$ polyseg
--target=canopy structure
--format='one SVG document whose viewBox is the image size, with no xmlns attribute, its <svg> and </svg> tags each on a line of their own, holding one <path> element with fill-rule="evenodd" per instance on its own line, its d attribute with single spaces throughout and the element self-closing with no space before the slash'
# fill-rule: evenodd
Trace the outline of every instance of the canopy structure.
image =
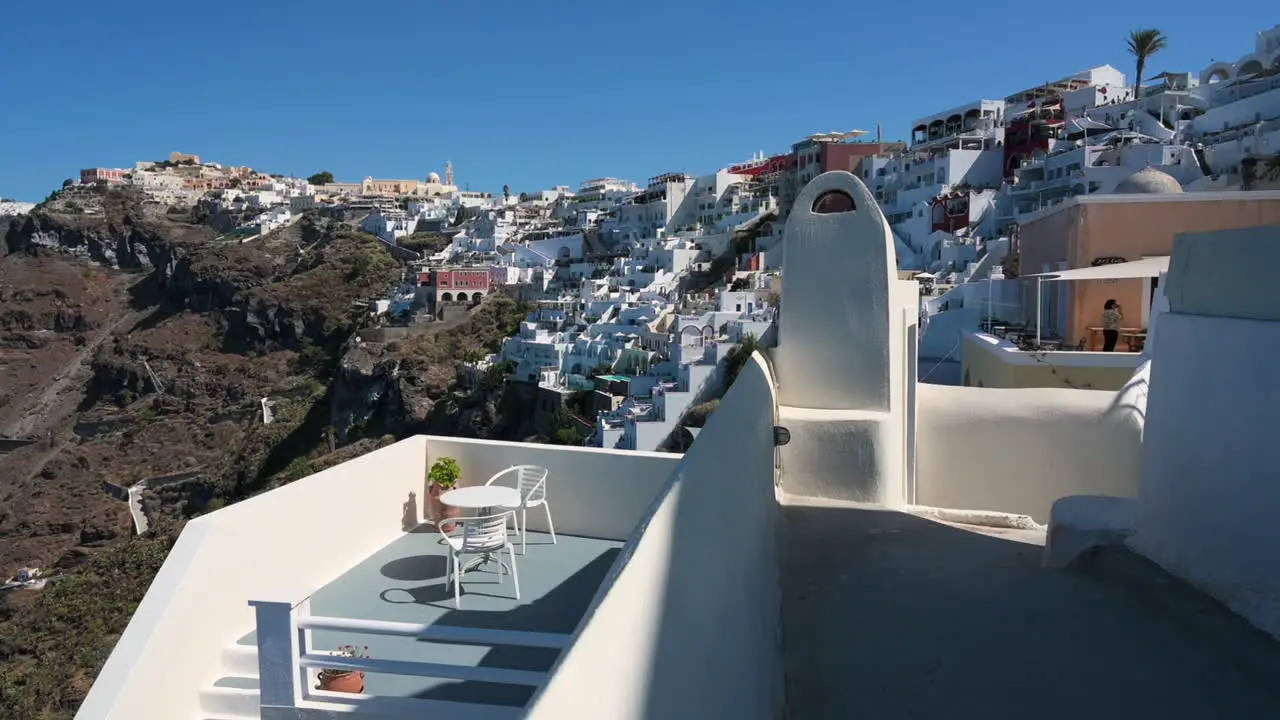
<svg viewBox="0 0 1280 720">
<path fill-rule="evenodd" d="M 1041 341 L 1041 302 L 1043 281 L 1075 281 L 1100 280 L 1138 279 L 1159 277 L 1162 272 L 1168 272 L 1169 256 L 1150 256 L 1138 260 L 1044 273 L 1019 276 L 1026 279 L 1034 278 L 1037 282 L 1036 313 L 1036 341 L 1038 346 Z"/>
<path fill-rule="evenodd" d="M 1169 256 L 1152 256 L 1133 261 L 1051 272 L 1019 276 L 1023 278 L 1035 278 L 1039 280 L 1052 280 L 1075 281 L 1153 278 L 1168 270 Z"/>
</svg>

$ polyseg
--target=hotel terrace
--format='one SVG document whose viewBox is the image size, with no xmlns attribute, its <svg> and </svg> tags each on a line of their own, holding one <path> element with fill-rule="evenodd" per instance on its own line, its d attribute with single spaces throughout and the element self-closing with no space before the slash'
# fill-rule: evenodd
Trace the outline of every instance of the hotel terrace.
<svg viewBox="0 0 1280 720">
<path fill-rule="evenodd" d="M 1280 262 L 1280 228 L 1180 237 L 1174 244 L 1145 363 L 1121 392 L 1051 388 L 997 389 L 916 384 L 915 354 L 919 293 L 915 282 L 896 279 L 891 232 L 866 187 L 848 172 L 828 172 L 804 187 L 788 220 L 781 317 L 684 456 L 422 436 L 409 439 L 189 522 L 79 711 L 84 720 L 380 717 L 385 718 L 829 718 L 984 717 L 1023 711 L 1042 717 L 1278 717 L 1280 586 L 1276 443 L 1263 440 L 1280 376 L 1260 369 L 1280 342 L 1280 302 L 1251 272 Z M 449 542 L 425 520 L 427 469 L 446 456 L 459 462 L 463 490 L 517 464 L 545 468 L 546 507 L 531 508 L 501 559 L 462 575 L 460 595 L 447 583 Z M 365 672 L 361 693 L 317 690 L 322 668 Z M 368 646 L 367 657 L 334 657 L 341 645 Z"/>
<path fill-rule="evenodd" d="M 1041 387 L 1081 387 L 1116 390 L 1124 386 L 1144 359 L 1141 354 L 1155 310 L 1162 298 L 1158 290 L 1167 271 L 1176 236 L 1181 233 L 1252 232 L 1254 228 L 1280 225 L 1280 191 L 1208 191 L 1184 193 L 1176 181 L 1161 171 L 1148 168 L 1133 174 L 1112 194 L 1079 196 L 1031 215 L 1014 236 L 1014 256 L 1021 273 L 1016 277 L 972 284 L 975 310 L 987 316 L 982 332 L 963 332 L 961 353 L 963 384 L 992 388 Z M 1107 300 L 1114 299 L 1125 309 L 1116 352 L 1103 352 L 1101 312 Z M 1019 309 L 1014 318 L 1000 312 L 1000 307 Z"/>
</svg>

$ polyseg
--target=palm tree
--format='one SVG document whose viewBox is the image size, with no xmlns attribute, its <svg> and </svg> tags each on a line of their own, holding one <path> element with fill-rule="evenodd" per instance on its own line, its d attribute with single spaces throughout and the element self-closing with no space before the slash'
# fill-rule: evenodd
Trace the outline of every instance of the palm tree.
<svg viewBox="0 0 1280 720">
<path fill-rule="evenodd" d="M 1167 39 L 1159 29 L 1139 29 L 1130 32 L 1128 39 L 1128 50 L 1136 59 L 1135 98 L 1141 93 L 1141 83 L 1146 63 L 1151 56 L 1165 48 L 1167 44 Z"/>
</svg>

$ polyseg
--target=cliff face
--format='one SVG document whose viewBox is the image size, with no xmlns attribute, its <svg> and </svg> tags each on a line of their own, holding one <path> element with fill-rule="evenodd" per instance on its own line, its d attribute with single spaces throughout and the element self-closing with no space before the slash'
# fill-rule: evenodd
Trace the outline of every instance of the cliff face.
<svg viewBox="0 0 1280 720">
<path fill-rule="evenodd" d="M 0 704 L 30 717 L 69 717 L 185 519 L 305 476 L 414 432 L 513 439 L 527 437 L 528 398 L 496 376 L 470 377 L 460 362 L 496 350 L 528 310 L 504 296 L 491 298 L 459 321 L 411 331 L 393 342 L 361 343 L 354 334 L 368 320 L 367 303 L 399 280 L 400 268 L 382 243 L 330 219 L 312 217 L 248 243 L 224 243 L 198 216 L 149 206 L 127 191 L 96 189 L 63 192 L 28 216 L 0 223 L 0 434 L 39 437 L 42 441 L 4 456 L 0 484 L 0 577 L 26 565 L 70 572 L 51 592 L 0 594 Z M 128 507 L 105 490 L 176 472 L 192 479 L 149 491 L 142 500 L 152 525 L 149 535 L 133 540 Z M 263 423 L 262 399 L 273 407 L 273 422 Z"/>
<path fill-rule="evenodd" d="M 34 255 L 50 251 L 115 269 L 148 274 L 134 292 L 137 306 L 163 305 L 168 311 L 217 312 L 225 325 L 226 346 L 242 351 L 272 346 L 300 348 L 306 345 L 340 342 L 335 333 L 349 332 L 352 306 L 382 291 L 399 275 L 390 255 L 370 245 L 368 238 L 340 230 L 336 223 L 308 217 L 278 235 L 274 242 L 230 243 L 218 241 L 212 228 L 190 223 L 187 216 L 144 211 L 140 199 L 127 190 L 108 190 L 102 195 L 92 214 L 85 214 L 86 196 L 40 208 L 8 227 L 4 237 L 8 252 Z"/>
<path fill-rule="evenodd" d="M 135 219 L 127 216 L 119 220 L 90 218 L 84 219 L 37 210 L 24 218 L 21 223 L 11 223 L 6 233 L 6 244 L 10 253 L 26 252 L 31 253 L 43 248 L 87 259 L 109 267 L 130 270 L 151 269 L 157 265 L 172 264 L 173 258 L 168 252 L 168 243 L 158 228 L 135 225 Z"/>
<path fill-rule="evenodd" d="M 503 339 L 513 333 L 529 307 L 503 296 L 493 296 L 473 311 L 463 324 L 433 333 L 429 328 L 390 343 L 350 341 L 339 359 L 330 422 L 340 436 L 377 431 L 403 436 L 419 433 L 512 440 L 520 440 L 532 436 L 532 398 L 524 397 L 521 386 L 506 384 L 502 375 L 484 374 L 474 377 L 464 370 L 463 360 L 497 351 Z"/>
</svg>

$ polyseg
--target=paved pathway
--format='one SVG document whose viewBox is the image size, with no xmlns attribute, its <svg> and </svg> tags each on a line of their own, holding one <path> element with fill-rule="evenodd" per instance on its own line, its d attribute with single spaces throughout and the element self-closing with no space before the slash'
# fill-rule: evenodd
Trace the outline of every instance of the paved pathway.
<svg viewBox="0 0 1280 720">
<path fill-rule="evenodd" d="M 814 506 L 799 499 L 784 507 L 787 529 L 783 619 L 789 718 L 800 720 L 1019 717 L 1109 720 L 1113 718 L 1280 718 L 1280 647 L 1228 612 L 1123 549 L 1108 551 L 1092 570 L 1071 572 L 1040 569 L 1042 533 L 968 528 L 939 523 L 901 513 L 853 507 Z"/>
</svg>

